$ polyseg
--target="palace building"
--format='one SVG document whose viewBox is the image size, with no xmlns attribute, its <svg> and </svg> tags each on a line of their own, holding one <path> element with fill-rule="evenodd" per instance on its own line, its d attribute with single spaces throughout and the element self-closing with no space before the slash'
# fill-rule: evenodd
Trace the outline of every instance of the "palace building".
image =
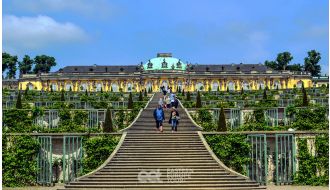
<svg viewBox="0 0 330 190">
<path fill-rule="evenodd" d="M 31 89 L 49 91 L 69 90 L 76 91 L 110 91 L 116 92 L 121 91 L 125 92 L 134 91 L 148 90 L 159 91 L 160 86 L 170 87 L 175 91 L 180 88 L 186 91 L 194 91 L 198 90 L 203 91 L 209 90 L 213 91 L 240 90 L 256 90 L 268 86 L 269 89 L 288 89 L 296 87 L 300 88 L 304 82 L 304 87 L 313 87 L 312 78 L 310 74 L 306 72 L 276 71 L 262 64 L 215 64 L 211 65 L 205 64 L 192 64 L 185 62 L 180 59 L 173 57 L 171 53 L 158 53 L 156 57 L 141 63 L 140 65 L 112 66 L 101 66 L 97 65 L 87 66 L 67 66 L 51 73 L 29 74 L 23 75 L 18 81 L 18 87 L 23 90 L 27 88 Z"/>
</svg>

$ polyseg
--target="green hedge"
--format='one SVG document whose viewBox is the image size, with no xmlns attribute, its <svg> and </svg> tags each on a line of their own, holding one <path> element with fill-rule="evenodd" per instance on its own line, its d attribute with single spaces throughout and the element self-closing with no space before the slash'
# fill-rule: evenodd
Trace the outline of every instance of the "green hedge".
<svg viewBox="0 0 330 190">
<path fill-rule="evenodd" d="M 309 152 L 307 144 L 307 139 L 298 139 L 298 153 L 299 169 L 296 174 L 294 180 L 295 184 L 310 185 L 329 185 L 329 139 L 328 135 L 324 135 L 316 137 L 315 142 L 315 155 L 313 155 Z"/>
<path fill-rule="evenodd" d="M 29 136 L 13 136 L 8 139 L 5 135 L 3 135 L 2 162 L 3 160 L 2 167 L 2 174 L 3 186 L 8 187 L 17 187 L 30 185 L 34 185 L 36 182 L 37 162 L 36 160 L 39 149 L 39 145 L 38 141 L 34 138 Z"/>
<path fill-rule="evenodd" d="M 225 165 L 233 170 L 242 174 L 245 175 L 247 174 L 246 168 L 245 166 L 249 163 L 250 159 L 249 155 L 250 151 L 250 145 L 246 140 L 246 135 L 234 134 L 227 135 L 229 134 L 225 135 L 204 135 L 206 140 L 213 151 L 216 155 Z"/>
<path fill-rule="evenodd" d="M 82 162 L 83 164 L 83 174 L 85 174 L 90 172 L 94 170 L 102 164 L 110 155 L 118 144 L 120 137 L 118 136 L 114 136 L 104 135 L 106 136 L 98 137 L 93 137 L 85 140 L 83 147 L 84 149 L 84 157 Z"/>
</svg>

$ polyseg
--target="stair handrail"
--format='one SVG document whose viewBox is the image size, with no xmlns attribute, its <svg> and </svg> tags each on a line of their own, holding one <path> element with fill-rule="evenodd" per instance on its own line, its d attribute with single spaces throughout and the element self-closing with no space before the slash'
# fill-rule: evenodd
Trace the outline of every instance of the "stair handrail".
<svg viewBox="0 0 330 190">
<path fill-rule="evenodd" d="M 102 165 L 101 165 L 96 169 L 82 176 L 78 177 L 75 179 L 74 180 L 74 181 L 78 181 L 83 178 L 88 177 L 91 175 L 92 175 L 98 171 L 102 169 L 111 161 L 122 145 L 126 137 L 127 133 L 128 132 L 123 132 L 121 137 L 116 147 L 107 159 L 108 160 L 104 161 Z"/>
</svg>

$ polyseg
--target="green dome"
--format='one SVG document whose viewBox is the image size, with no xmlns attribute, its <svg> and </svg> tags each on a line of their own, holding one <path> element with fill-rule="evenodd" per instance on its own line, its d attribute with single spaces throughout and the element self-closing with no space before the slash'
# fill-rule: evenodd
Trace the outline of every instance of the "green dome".
<svg viewBox="0 0 330 190">
<path fill-rule="evenodd" d="M 171 57 L 157 57 L 149 60 L 145 63 L 143 65 L 144 70 L 186 70 L 186 68 L 187 64 L 184 63 L 179 59 Z"/>
</svg>

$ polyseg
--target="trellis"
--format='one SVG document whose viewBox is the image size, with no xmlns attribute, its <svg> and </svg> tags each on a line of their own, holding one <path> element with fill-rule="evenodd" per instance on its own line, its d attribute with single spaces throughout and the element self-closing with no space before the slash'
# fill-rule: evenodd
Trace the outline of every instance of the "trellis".
<svg viewBox="0 0 330 190">
<path fill-rule="evenodd" d="M 250 179 L 255 181 L 261 184 L 266 185 L 267 183 L 268 167 L 267 154 L 267 147 L 266 134 L 256 134 L 252 135 L 248 135 L 247 138 L 248 141 L 251 146 L 250 157 L 250 161 L 247 167 L 247 175 Z"/>
<path fill-rule="evenodd" d="M 45 110 L 43 116 L 38 116 L 38 117 L 34 119 L 34 124 L 35 124 L 42 127 L 53 128 L 57 128 L 59 123 L 60 117 L 59 119 L 58 110 Z"/>
<path fill-rule="evenodd" d="M 38 140 L 40 144 L 40 147 L 37 160 L 37 183 L 39 184 L 46 185 L 50 185 L 52 182 L 52 137 L 50 136 L 42 136 L 38 137 Z"/>
<path fill-rule="evenodd" d="M 269 109 L 265 110 L 265 119 L 268 126 L 277 127 L 278 127 L 278 108 L 272 108 L 274 109 Z"/>
<path fill-rule="evenodd" d="M 63 182 L 66 183 L 73 181 L 76 178 L 82 173 L 82 158 L 83 154 L 82 143 L 82 138 L 78 136 L 64 136 L 63 139 L 63 158 L 62 156 L 63 164 L 62 168 L 63 170 Z"/>
<path fill-rule="evenodd" d="M 276 134 L 275 137 L 275 157 L 276 173 L 276 177 L 275 181 L 277 185 L 282 184 L 291 184 L 293 181 L 294 174 L 296 169 L 295 166 L 296 162 L 295 157 L 295 140 L 293 135 L 291 134 Z"/>
<path fill-rule="evenodd" d="M 241 114 L 240 109 L 237 109 L 234 108 L 230 109 L 230 117 L 231 129 L 235 129 L 240 127 L 241 123 Z"/>
</svg>

